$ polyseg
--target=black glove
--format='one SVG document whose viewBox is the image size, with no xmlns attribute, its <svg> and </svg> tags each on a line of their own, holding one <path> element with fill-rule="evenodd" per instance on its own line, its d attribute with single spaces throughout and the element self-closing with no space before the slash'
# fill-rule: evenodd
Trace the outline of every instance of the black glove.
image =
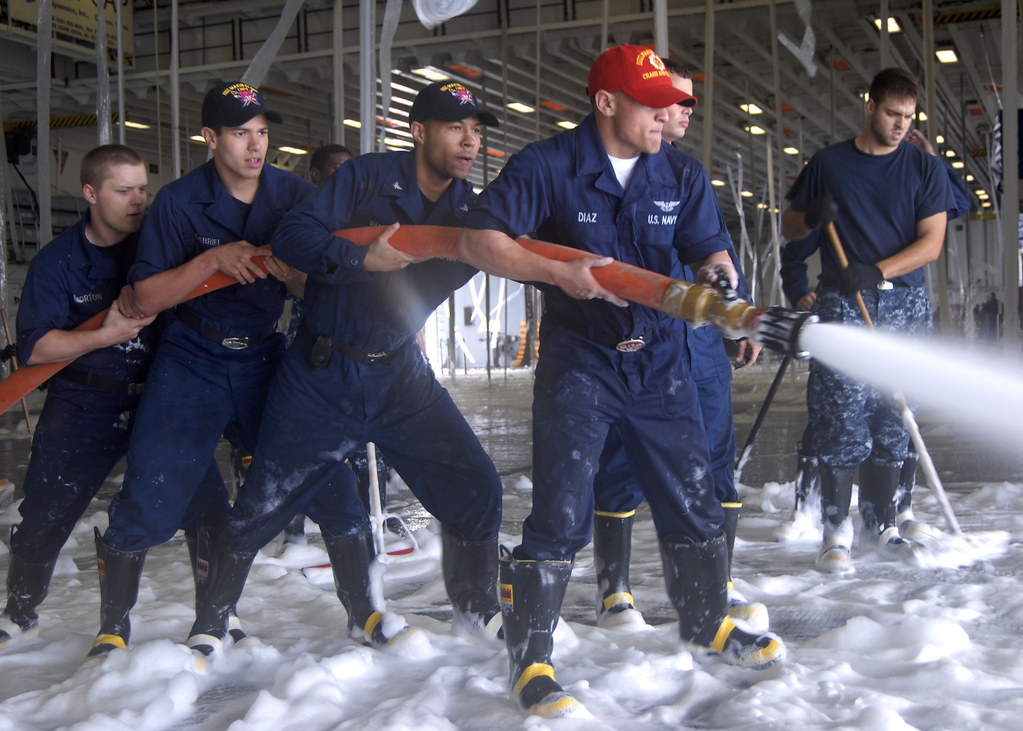
<svg viewBox="0 0 1023 731">
<path fill-rule="evenodd" d="M 839 273 L 839 289 L 844 296 L 853 296 L 861 290 L 876 288 L 884 279 L 882 272 L 878 266 L 871 264 L 863 264 L 851 263 Z"/>
<path fill-rule="evenodd" d="M 839 211 L 838 207 L 830 193 L 826 193 L 811 200 L 808 204 L 804 214 L 804 221 L 806 226 L 812 230 L 818 229 L 823 225 L 835 220 Z"/>
</svg>

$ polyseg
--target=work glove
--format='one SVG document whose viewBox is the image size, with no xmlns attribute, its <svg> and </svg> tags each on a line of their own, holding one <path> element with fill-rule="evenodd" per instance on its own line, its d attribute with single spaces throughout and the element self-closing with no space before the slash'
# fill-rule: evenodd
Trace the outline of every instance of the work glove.
<svg viewBox="0 0 1023 731">
<path fill-rule="evenodd" d="M 720 289 L 724 288 L 726 282 L 728 288 L 734 290 L 738 285 L 738 276 L 735 267 L 729 262 L 717 261 L 702 266 L 696 273 L 695 278 L 695 282 L 710 285 Z"/>
<path fill-rule="evenodd" d="M 812 230 L 818 229 L 822 226 L 835 220 L 838 214 L 839 210 L 837 205 L 830 193 L 826 193 L 813 199 L 809 202 L 804 213 L 804 221 L 806 226 Z"/>
<path fill-rule="evenodd" d="M 865 264 L 851 263 L 839 273 L 839 289 L 844 296 L 854 296 L 857 292 L 867 289 L 875 289 L 884 279 L 880 268 L 873 264 Z"/>
</svg>

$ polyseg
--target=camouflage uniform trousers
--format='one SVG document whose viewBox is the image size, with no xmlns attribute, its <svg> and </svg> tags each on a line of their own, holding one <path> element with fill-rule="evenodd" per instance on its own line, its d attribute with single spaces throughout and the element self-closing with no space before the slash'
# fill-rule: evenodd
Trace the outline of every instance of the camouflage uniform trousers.
<svg viewBox="0 0 1023 731">
<path fill-rule="evenodd" d="M 900 463 L 907 458 L 909 434 L 903 425 L 899 405 L 892 396 L 813 361 L 810 367 L 807 392 L 807 406 L 816 441 L 816 452 L 823 463 L 834 468 L 852 468 L 869 459 L 877 463 Z M 891 290 L 866 290 L 861 293 L 876 330 L 893 331 L 913 336 L 923 336 L 930 332 L 932 323 L 932 308 L 923 287 L 897 287 Z M 817 300 L 818 314 L 822 322 L 866 326 L 854 298 L 841 295 L 837 290 L 822 287 Z"/>
</svg>

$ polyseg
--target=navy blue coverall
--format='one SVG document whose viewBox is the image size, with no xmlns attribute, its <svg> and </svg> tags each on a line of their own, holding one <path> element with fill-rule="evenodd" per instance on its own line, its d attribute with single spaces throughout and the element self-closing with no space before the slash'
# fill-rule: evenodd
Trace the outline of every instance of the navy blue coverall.
<svg viewBox="0 0 1023 731">
<path fill-rule="evenodd" d="M 354 475 L 343 461 L 358 445 L 374 441 L 425 508 L 460 539 L 484 542 L 497 536 L 501 518 L 501 484 L 496 469 L 445 389 L 439 385 L 414 338 L 434 309 L 476 272 L 463 263 L 434 259 L 392 272 L 367 272 L 362 264 L 367 250 L 331 233 L 343 228 L 392 224 L 459 225 L 474 196 L 470 183 L 456 179 L 434 206 L 428 203 L 417 187 L 413 152 L 367 154 L 350 161 L 285 217 L 274 236 L 274 255 L 308 274 L 303 325 L 272 384 L 258 443 L 244 489 L 217 541 L 231 552 L 254 552 L 285 527 L 296 513 L 305 512 L 329 536 L 353 535 L 369 528 L 366 512 L 357 494 Z M 328 357 L 325 363 L 311 356 L 312 346 L 318 339 Z"/>
<path fill-rule="evenodd" d="M 30 563 L 43 564 L 54 560 L 115 464 L 125 455 L 135 414 L 149 367 L 155 353 L 159 327 L 156 323 L 142 329 L 136 338 L 84 354 L 50 379 L 47 396 L 37 424 L 24 485 L 25 497 L 19 507 L 22 520 L 12 533 L 11 552 Z M 27 364 L 38 341 L 52 330 L 70 330 L 110 306 L 118 298 L 126 276 L 119 262 L 86 239 L 89 212 L 77 223 L 38 252 L 29 268 L 17 316 L 18 356 L 22 364 Z M 116 246 L 128 249 L 117 254 L 120 261 L 133 262 L 139 236 L 133 234 Z M 183 519 L 185 526 L 206 519 L 203 503 L 191 508 Z M 213 468 L 205 476 L 214 488 L 223 482 Z M 212 515 L 222 515 L 226 505 L 213 504 L 207 507 Z"/>
<path fill-rule="evenodd" d="M 634 304 L 622 309 L 602 300 L 576 301 L 555 287 L 546 288 L 533 402 L 534 487 L 532 512 L 525 522 L 517 559 L 568 560 L 590 540 L 594 507 L 593 478 L 610 428 L 617 427 L 661 539 L 704 542 L 719 537 L 724 513 L 714 492 L 707 442 L 686 357 L 684 334 L 664 313 Z M 534 232 L 538 238 L 580 248 L 676 278 L 681 276 L 682 266 L 727 249 L 729 242 L 709 178 L 696 160 L 664 143 L 658 155 L 641 154 L 626 191 L 616 179 L 591 114 L 576 129 L 530 145 L 513 157 L 466 217 L 466 227 L 499 230 L 512 237 Z M 613 341 L 643 336 L 647 345 L 636 352 L 618 352 Z"/>
<path fill-rule="evenodd" d="M 179 305 L 161 340 L 138 410 L 128 453 L 128 467 L 123 488 L 109 507 L 110 524 L 103 541 L 116 550 L 136 551 L 157 545 L 172 538 L 224 431 L 230 426 L 247 450 L 254 447 L 267 390 L 284 349 L 283 336 L 274 331 L 283 307 L 285 285 L 271 276 L 250 284 L 229 286 Z M 281 216 L 313 185 L 293 175 L 267 165 L 262 168 L 256 199 L 247 207 L 227 193 L 211 161 L 161 189 L 142 227 L 137 260 L 128 276 L 134 283 L 179 266 L 211 247 L 242 240 L 256 246 L 268 245 Z M 248 346 L 235 349 L 238 343 L 228 338 L 245 338 Z"/>
</svg>

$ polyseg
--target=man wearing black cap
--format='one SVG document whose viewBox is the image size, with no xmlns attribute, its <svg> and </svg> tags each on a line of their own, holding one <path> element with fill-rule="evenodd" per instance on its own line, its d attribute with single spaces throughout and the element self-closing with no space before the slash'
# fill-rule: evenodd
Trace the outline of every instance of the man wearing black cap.
<svg viewBox="0 0 1023 731">
<path fill-rule="evenodd" d="M 269 384 L 283 351 L 283 337 L 274 330 L 283 307 L 286 284 L 299 292 L 305 276 L 271 257 L 265 261 L 270 278 L 252 259 L 267 244 L 280 218 L 312 184 L 266 165 L 269 121 L 280 122 L 282 117 L 266 108 L 261 91 L 244 83 L 226 83 L 208 91 L 202 106 L 202 133 L 212 154 L 212 160 L 160 190 L 141 230 L 137 258 L 116 306 L 128 317 L 147 317 L 171 308 L 216 271 L 235 277 L 239 284 L 203 296 L 177 306 L 163 336 L 140 403 L 128 450 L 124 487 L 109 506 L 110 527 L 96 540 L 101 592 L 101 628 L 89 656 L 102 656 L 127 644 L 130 630 L 129 613 L 137 597 L 146 550 L 173 537 L 188 507 L 225 499 L 198 488 L 221 435 L 229 426 L 247 449 L 253 449 Z M 195 566 L 196 535 L 186 536 Z"/>
<path fill-rule="evenodd" d="M 497 633 L 501 617 L 496 597 L 497 538 L 501 517 L 501 483 L 494 466 L 446 390 L 440 386 L 416 343 L 416 335 L 435 308 L 477 271 L 466 264 L 436 259 L 417 261 L 387 243 L 400 224 L 459 225 L 475 196 L 466 178 L 480 149 L 483 125 L 496 126 L 497 118 L 481 109 L 475 96 L 459 82 L 436 82 L 419 91 L 409 115 L 414 151 L 367 154 L 349 161 L 283 219 L 274 236 L 273 253 L 289 265 L 308 273 L 303 326 L 272 384 L 253 462 L 225 529 L 215 539 L 210 575 L 214 577 L 199 608 L 188 644 L 205 655 L 215 650 L 228 631 L 228 608 L 236 604 L 255 553 L 301 510 L 319 524 L 333 568 L 338 596 L 347 611 L 349 636 L 376 647 L 407 651 L 423 644 L 426 637 L 386 610 L 370 589 L 370 565 L 376 550 L 367 517 L 345 459 L 360 443 L 375 442 L 426 509 L 442 523 L 443 574 L 458 629 L 481 635 Z M 332 234 L 341 228 L 387 224 L 383 233 L 366 248 Z"/>
</svg>

